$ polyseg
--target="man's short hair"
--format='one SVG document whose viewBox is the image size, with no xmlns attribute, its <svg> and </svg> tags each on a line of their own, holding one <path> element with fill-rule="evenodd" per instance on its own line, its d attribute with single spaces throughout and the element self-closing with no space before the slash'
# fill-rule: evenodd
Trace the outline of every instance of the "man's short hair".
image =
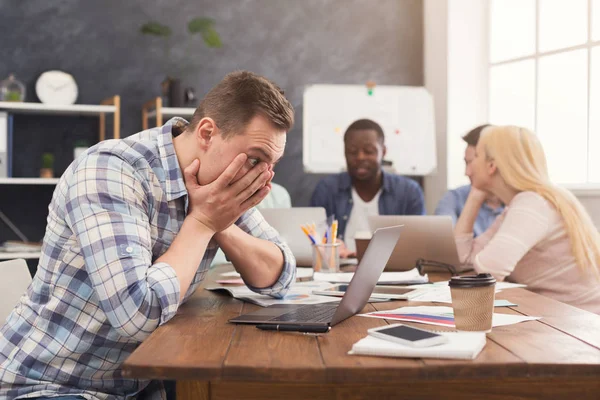
<svg viewBox="0 0 600 400">
<path fill-rule="evenodd" d="M 369 119 L 361 119 L 353 122 L 346 130 L 344 136 L 344 141 L 346 141 L 349 132 L 359 130 L 372 130 L 376 132 L 378 136 L 378 139 L 383 146 L 384 142 L 384 132 L 379 124 Z"/>
<path fill-rule="evenodd" d="M 222 132 L 223 139 L 242 132 L 246 125 L 257 115 L 262 115 L 276 127 L 287 132 L 292 128 L 294 121 L 294 111 L 292 105 L 286 98 L 283 91 L 275 84 L 264 77 L 248 71 L 236 71 L 226 75 L 223 80 L 210 90 L 195 111 L 187 130 L 194 131 L 202 118 L 211 117 Z"/>
<path fill-rule="evenodd" d="M 462 137 L 463 140 L 470 146 L 471 146 L 475 147 L 477 144 L 479 140 L 481 132 L 486 128 L 492 125 L 488 124 L 483 124 L 485 125 L 481 125 L 474 128 Z"/>
</svg>

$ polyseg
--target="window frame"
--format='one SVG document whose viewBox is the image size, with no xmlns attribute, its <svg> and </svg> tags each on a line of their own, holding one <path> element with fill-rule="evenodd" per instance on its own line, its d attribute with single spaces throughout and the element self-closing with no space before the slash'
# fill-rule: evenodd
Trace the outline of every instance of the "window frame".
<svg viewBox="0 0 600 400">
<path fill-rule="evenodd" d="M 492 62 L 491 57 L 491 2 L 494 0 L 486 0 L 486 11 L 485 15 L 486 21 L 484 34 L 486 38 L 486 53 L 487 71 L 485 84 L 487 95 L 485 98 L 486 104 L 486 110 L 488 121 L 491 114 L 490 110 L 491 100 L 491 83 L 490 74 L 493 67 L 510 64 L 527 60 L 534 60 L 534 131 L 539 126 L 538 113 L 539 63 L 542 57 L 565 53 L 576 50 L 587 49 L 587 96 L 586 100 L 587 110 L 586 126 L 587 132 L 587 147 L 586 156 L 587 174 L 586 179 L 588 182 L 584 184 L 574 185 L 563 185 L 577 195 L 587 196 L 600 195 L 600 183 L 593 182 L 589 182 L 590 170 L 590 139 L 591 135 L 590 128 L 591 98 L 592 49 L 596 47 L 600 47 L 600 40 L 594 41 L 592 37 L 592 0 L 587 0 L 587 39 L 585 43 L 581 44 L 543 52 L 539 50 L 540 20 L 540 0 L 535 0 L 535 49 L 533 54 Z M 598 149 L 598 155 L 600 158 L 600 149 Z"/>
</svg>

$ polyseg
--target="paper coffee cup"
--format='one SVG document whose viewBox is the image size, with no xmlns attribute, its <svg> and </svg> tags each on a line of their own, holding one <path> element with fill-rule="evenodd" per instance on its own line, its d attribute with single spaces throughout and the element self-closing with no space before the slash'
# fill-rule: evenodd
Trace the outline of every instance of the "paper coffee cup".
<svg viewBox="0 0 600 400">
<path fill-rule="evenodd" d="M 357 260 L 360 262 L 369 244 L 372 237 L 371 232 L 367 231 L 357 231 L 354 238 L 356 247 Z"/>
<path fill-rule="evenodd" d="M 492 322 L 495 294 L 495 287 L 496 281 L 490 273 L 476 275 L 452 277 L 449 283 L 451 293 L 455 324 L 457 330 L 464 331 L 477 331 L 490 332 L 492 328 Z"/>
</svg>

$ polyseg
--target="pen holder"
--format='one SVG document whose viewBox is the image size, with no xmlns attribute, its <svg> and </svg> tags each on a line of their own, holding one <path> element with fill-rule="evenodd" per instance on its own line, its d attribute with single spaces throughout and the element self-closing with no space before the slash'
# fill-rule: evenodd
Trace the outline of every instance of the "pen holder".
<svg viewBox="0 0 600 400">
<path fill-rule="evenodd" d="M 340 243 L 333 244 L 314 244 L 312 247 L 312 265 L 315 272 L 319 272 L 332 273 L 339 272 L 340 268 L 340 260 L 339 253 Z"/>
</svg>

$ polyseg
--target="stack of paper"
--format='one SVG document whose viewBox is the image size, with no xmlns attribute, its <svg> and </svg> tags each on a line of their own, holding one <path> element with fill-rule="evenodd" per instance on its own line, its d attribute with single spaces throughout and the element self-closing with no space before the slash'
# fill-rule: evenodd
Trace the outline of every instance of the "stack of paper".
<svg viewBox="0 0 600 400">
<path fill-rule="evenodd" d="M 414 285 L 410 287 L 417 289 L 418 293 L 411 298 L 411 301 L 444 303 L 451 304 L 452 302 L 450 289 L 448 285 L 448 281 L 444 281 L 442 282 L 438 282 L 428 285 Z M 526 287 L 526 285 L 507 282 L 497 282 L 495 289 L 496 293 L 506 289 L 519 288 Z"/>
<path fill-rule="evenodd" d="M 276 304 L 318 304 L 339 301 L 338 297 L 315 295 L 311 291 L 318 290 L 323 290 L 331 287 L 331 284 L 324 282 L 318 282 L 310 281 L 308 282 L 300 282 L 293 285 L 283 299 L 277 299 L 267 295 L 263 295 L 253 292 L 246 286 L 229 286 L 225 287 L 221 286 L 207 287 L 206 290 L 215 291 L 223 291 L 240 300 L 256 304 L 260 306 L 265 307 Z"/>
<path fill-rule="evenodd" d="M 391 310 L 383 311 L 378 311 L 365 314 L 359 314 L 362 316 L 389 319 L 402 321 L 415 322 L 432 325 L 454 327 L 454 317 L 452 308 L 444 306 L 419 306 L 415 307 L 403 307 Z M 492 327 L 495 327 L 514 324 L 526 321 L 537 320 L 541 318 L 521 315 L 494 313 L 492 319 Z"/>
<path fill-rule="evenodd" d="M 296 271 L 296 279 L 309 279 L 313 277 L 314 270 L 311 268 L 297 268 Z M 224 273 L 220 275 L 223 277 L 229 277 L 234 278 L 234 277 L 238 278 L 241 276 L 238 272 L 234 271 Z"/>
<path fill-rule="evenodd" d="M 448 337 L 448 342 L 443 344 L 429 347 L 421 348 L 412 347 L 371 336 L 368 336 L 355 343 L 348 354 L 357 355 L 370 355 L 390 357 L 425 358 L 458 359 L 472 360 L 476 358 L 484 347 L 486 343 L 486 337 L 485 333 L 479 332 L 437 332 Z"/>
<path fill-rule="evenodd" d="M 421 276 L 416 268 L 411 270 L 402 272 L 383 272 L 380 277 L 377 283 L 384 285 L 407 285 L 423 283 L 428 283 L 428 275 Z M 331 273 L 315 272 L 313 278 L 316 281 L 323 281 L 335 283 L 349 283 L 354 275 L 355 274 L 350 272 L 342 273 Z"/>
</svg>

